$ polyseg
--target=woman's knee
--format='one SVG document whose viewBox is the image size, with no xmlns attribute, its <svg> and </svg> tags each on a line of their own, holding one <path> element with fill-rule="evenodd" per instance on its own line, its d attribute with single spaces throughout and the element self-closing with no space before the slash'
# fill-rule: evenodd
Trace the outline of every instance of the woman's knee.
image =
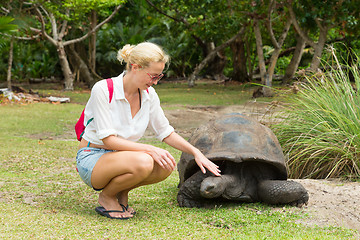
<svg viewBox="0 0 360 240">
<path fill-rule="evenodd" d="M 152 157 L 148 154 L 144 153 L 138 153 L 134 159 L 133 160 L 133 170 L 135 174 L 148 175 L 150 175 L 154 168 L 154 161 Z"/>
<path fill-rule="evenodd" d="M 168 169 L 162 169 L 160 176 L 162 178 L 161 181 L 166 179 L 166 178 L 170 176 L 173 171 Z"/>
<path fill-rule="evenodd" d="M 155 164 L 154 170 L 147 180 L 151 183 L 155 183 L 160 182 L 164 180 L 171 175 L 172 172 L 173 171 L 168 169 L 160 167 L 158 164 Z"/>
</svg>

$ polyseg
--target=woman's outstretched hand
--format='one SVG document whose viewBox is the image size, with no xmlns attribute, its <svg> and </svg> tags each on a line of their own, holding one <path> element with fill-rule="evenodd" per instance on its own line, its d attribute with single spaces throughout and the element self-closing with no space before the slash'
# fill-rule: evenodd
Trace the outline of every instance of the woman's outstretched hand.
<svg viewBox="0 0 360 240">
<path fill-rule="evenodd" d="M 221 172 L 218 166 L 207 158 L 206 158 L 202 152 L 193 146 L 179 135 L 177 133 L 173 132 L 173 133 L 168 136 L 168 137 L 164 139 L 164 142 L 182 151 L 193 155 L 195 159 L 195 161 L 203 173 L 206 173 L 206 169 L 212 173 L 216 176 L 220 176 L 220 172 Z"/>
<path fill-rule="evenodd" d="M 212 173 L 216 176 L 221 176 L 220 171 L 221 173 L 221 171 L 218 166 L 207 158 L 199 151 L 196 155 L 194 155 L 196 163 L 200 167 L 201 171 L 205 174 L 206 173 L 206 169 Z"/>
</svg>

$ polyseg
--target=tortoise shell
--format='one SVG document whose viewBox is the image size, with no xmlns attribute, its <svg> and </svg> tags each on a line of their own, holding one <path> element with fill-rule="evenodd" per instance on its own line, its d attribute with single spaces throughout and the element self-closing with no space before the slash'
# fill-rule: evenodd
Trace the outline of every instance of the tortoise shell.
<svg viewBox="0 0 360 240">
<path fill-rule="evenodd" d="M 239 113 L 235 113 L 225 115 L 219 118 L 211 120 L 208 124 L 203 125 L 196 129 L 188 141 L 196 147 L 210 160 L 220 165 L 220 161 L 232 161 L 238 163 L 251 161 L 253 162 L 266 163 L 273 166 L 277 169 L 277 179 L 283 180 L 287 180 L 287 171 L 284 154 L 278 141 L 274 133 L 267 127 L 254 120 Z M 177 166 L 180 179 L 179 187 L 187 179 L 200 169 L 194 160 L 194 156 L 186 153 L 182 153 L 180 160 Z"/>
</svg>

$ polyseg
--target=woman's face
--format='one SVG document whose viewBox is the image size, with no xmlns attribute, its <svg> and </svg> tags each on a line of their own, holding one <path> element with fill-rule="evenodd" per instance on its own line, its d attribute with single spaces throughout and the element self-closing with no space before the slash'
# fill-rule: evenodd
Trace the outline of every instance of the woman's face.
<svg viewBox="0 0 360 240">
<path fill-rule="evenodd" d="M 151 62 L 148 67 L 139 69 L 139 75 L 138 75 L 140 79 L 139 81 L 140 85 L 140 89 L 144 90 L 150 87 L 154 84 L 156 85 L 163 75 L 163 71 L 165 66 L 165 63 L 163 62 Z"/>
</svg>

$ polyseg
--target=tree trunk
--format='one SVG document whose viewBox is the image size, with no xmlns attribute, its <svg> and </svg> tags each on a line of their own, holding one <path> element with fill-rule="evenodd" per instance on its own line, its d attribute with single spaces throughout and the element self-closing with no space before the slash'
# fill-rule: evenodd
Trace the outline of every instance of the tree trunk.
<svg viewBox="0 0 360 240">
<path fill-rule="evenodd" d="M 315 47 L 314 48 L 314 53 L 310 67 L 310 69 L 312 72 L 316 72 L 319 67 L 321 59 L 322 52 L 326 42 L 328 31 L 328 27 L 326 26 L 321 28 L 320 29 L 320 33 L 318 41 Z"/>
<path fill-rule="evenodd" d="M 96 32 L 93 32 L 90 37 L 89 42 L 89 65 L 90 69 L 94 72 L 96 72 Z M 97 25 L 97 14 L 95 10 L 92 10 L 91 17 L 90 22 L 91 20 L 91 28 L 90 30 L 94 29 Z"/>
<path fill-rule="evenodd" d="M 193 87 L 195 85 L 195 81 L 197 76 L 204 67 L 205 67 L 209 60 L 207 60 L 211 58 L 209 57 L 214 57 L 209 54 L 200 64 L 196 66 L 193 72 L 189 78 L 188 81 L 188 85 L 189 87 Z"/>
<path fill-rule="evenodd" d="M 226 65 L 226 58 L 224 55 L 224 51 L 222 50 L 220 51 L 218 51 L 210 60 L 209 58 L 208 66 L 206 70 L 206 75 L 215 80 L 222 79 L 224 78 L 223 72 Z M 208 44 L 208 53 L 209 53 L 215 49 L 215 44 L 212 42 Z"/>
<path fill-rule="evenodd" d="M 197 76 L 200 72 L 219 51 L 221 51 L 231 44 L 232 42 L 236 40 L 236 38 L 244 34 L 246 28 L 244 25 L 237 34 L 230 39 L 224 43 L 217 47 L 208 54 L 200 63 L 194 70 L 188 80 L 188 85 L 189 87 L 193 87 L 195 85 L 195 81 Z"/>
<path fill-rule="evenodd" d="M 231 44 L 231 48 L 233 53 L 233 70 L 232 79 L 235 81 L 243 82 L 248 82 L 250 81 L 249 76 L 247 70 L 246 62 L 247 60 L 245 54 L 245 43 L 242 37 L 243 36 L 239 37 Z"/>
<path fill-rule="evenodd" d="M 281 48 L 276 48 L 273 52 L 270 59 L 270 64 L 269 64 L 267 72 L 269 80 L 268 81 L 270 82 L 270 86 L 272 85 L 272 81 L 275 70 L 275 69 L 279 54 L 280 54 Z"/>
<path fill-rule="evenodd" d="M 330 26 L 324 24 L 324 27 L 321 23 L 321 19 L 315 19 L 316 23 L 319 28 L 320 32 L 318 42 L 316 43 L 311 39 L 309 37 L 300 27 L 298 23 L 294 12 L 292 7 L 290 3 L 286 6 L 288 6 L 289 12 L 294 26 L 297 32 L 304 40 L 307 43 L 314 49 L 314 53 L 310 67 L 310 71 L 316 72 L 320 64 L 320 60 L 325 43 L 326 42 L 327 34 L 330 28 Z"/>
<path fill-rule="evenodd" d="M 304 39 L 302 37 L 298 36 L 297 39 L 297 43 L 296 48 L 293 54 L 291 61 L 287 67 L 285 73 L 285 75 L 282 81 L 283 83 L 284 84 L 289 83 L 289 82 L 293 77 L 298 68 L 299 64 L 301 60 L 306 43 Z"/>
<path fill-rule="evenodd" d="M 69 57 L 71 56 L 72 61 L 71 61 L 76 68 L 77 69 L 79 70 L 79 76 L 81 80 L 86 83 L 89 88 L 96 82 L 93 77 L 88 67 L 85 62 L 79 55 L 76 51 L 74 45 L 75 44 L 70 44 L 68 49 Z"/>
<path fill-rule="evenodd" d="M 12 76 L 12 72 L 11 74 L 13 59 L 13 49 L 14 37 L 12 37 L 10 41 L 9 57 L 8 62 L 7 79 L 7 87 L 11 92 L 12 86 L 11 78 Z"/>
<path fill-rule="evenodd" d="M 270 62 L 267 73 L 268 71 L 269 80 L 268 80 L 272 85 L 273 74 L 274 76 L 275 69 L 277 62 L 279 56 L 282 48 L 282 46 L 286 38 L 291 25 L 291 19 L 289 18 L 286 23 L 283 30 L 282 34 L 280 36 L 278 42 L 275 38 L 275 36 L 273 39 L 275 47 L 275 50 L 274 50 L 270 59 Z M 272 34 L 273 35 L 272 29 L 269 29 L 271 35 Z"/>
<path fill-rule="evenodd" d="M 256 51 L 258 56 L 259 62 L 260 76 L 261 80 L 261 84 L 267 86 L 266 84 L 269 83 L 268 80 L 267 74 L 266 73 L 266 69 L 264 57 L 263 47 L 261 33 L 259 24 L 258 20 L 254 20 L 254 30 L 256 46 Z"/>
<path fill-rule="evenodd" d="M 64 46 L 62 42 L 58 42 L 57 46 L 57 50 L 61 67 L 64 77 L 65 91 L 72 91 L 73 89 L 74 76 L 73 75 L 67 59 L 67 56 L 65 51 Z"/>
<path fill-rule="evenodd" d="M 69 65 L 69 64 L 64 46 L 80 42 L 84 40 L 94 33 L 102 26 L 106 23 L 110 21 L 123 5 L 118 5 L 110 15 L 103 21 L 94 27 L 92 27 L 92 30 L 88 32 L 83 36 L 78 38 L 65 41 L 63 40 L 67 32 L 67 20 L 65 20 L 61 23 L 62 25 L 59 32 L 57 26 L 58 22 L 55 17 L 54 13 L 50 11 L 45 11 L 46 15 L 50 22 L 52 27 L 51 32 L 52 37 L 47 33 L 45 25 L 44 14 L 43 16 L 44 8 L 39 4 L 35 4 L 34 7 L 41 25 L 41 29 L 30 27 L 31 31 L 42 34 L 46 39 L 56 46 L 59 58 L 60 63 L 64 77 L 65 90 L 69 91 L 73 90 L 74 76 Z M 70 9 L 65 9 L 65 15 L 69 16 Z"/>
<path fill-rule="evenodd" d="M 260 73 L 261 81 L 262 84 L 265 84 L 265 82 L 266 69 L 263 52 L 263 46 L 261 33 L 258 20 L 254 20 L 254 32 L 255 36 L 257 53 L 258 57 Z"/>
<path fill-rule="evenodd" d="M 273 96 L 273 92 L 270 87 L 272 83 L 268 80 L 270 80 L 268 75 L 266 71 L 266 69 L 263 52 L 263 46 L 261 33 L 258 20 L 254 20 L 254 31 L 256 42 L 256 46 L 259 64 L 260 74 L 261 80 L 261 84 L 264 85 L 261 90 L 263 96 L 265 97 L 269 97 Z"/>
<path fill-rule="evenodd" d="M 248 76 L 250 81 L 252 80 L 253 76 L 253 66 L 251 57 L 252 55 L 250 51 L 251 48 L 249 43 L 249 39 L 247 38 L 246 37 L 245 43 L 247 54 L 246 53 L 246 58 L 248 69 L 248 74 L 249 74 Z"/>
</svg>

